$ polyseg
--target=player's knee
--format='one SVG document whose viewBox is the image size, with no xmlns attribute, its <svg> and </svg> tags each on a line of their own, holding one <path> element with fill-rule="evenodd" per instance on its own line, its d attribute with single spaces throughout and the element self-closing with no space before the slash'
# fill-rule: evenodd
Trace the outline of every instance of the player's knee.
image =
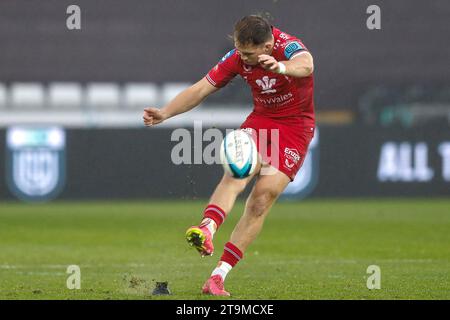
<svg viewBox="0 0 450 320">
<path fill-rule="evenodd" d="M 273 190 L 269 188 L 257 188 L 251 195 L 247 204 L 247 210 L 248 214 L 254 217 L 260 217 L 266 214 L 268 210 L 278 196 L 278 193 Z"/>
<path fill-rule="evenodd" d="M 242 193 L 246 186 L 247 182 L 247 180 L 245 179 L 238 179 L 228 176 L 230 175 L 225 174 L 222 180 L 222 182 L 227 188 L 232 190 L 237 194 L 238 194 Z"/>
<path fill-rule="evenodd" d="M 246 214 L 254 218 L 258 218 L 263 216 L 265 212 L 267 207 L 266 203 L 262 200 L 258 199 L 253 199 L 248 203 L 247 207 Z"/>
</svg>

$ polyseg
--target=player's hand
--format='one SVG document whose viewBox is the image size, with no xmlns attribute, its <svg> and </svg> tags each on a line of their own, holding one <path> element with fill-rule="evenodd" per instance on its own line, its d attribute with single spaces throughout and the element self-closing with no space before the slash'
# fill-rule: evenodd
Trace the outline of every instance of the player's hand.
<svg viewBox="0 0 450 320">
<path fill-rule="evenodd" d="M 269 55 L 264 54 L 258 56 L 258 63 L 266 70 L 273 72 L 278 72 L 279 69 L 278 62 L 274 57 Z"/>
<path fill-rule="evenodd" d="M 161 110 L 157 108 L 150 107 L 145 109 L 144 110 L 143 117 L 144 123 L 146 126 L 150 126 L 158 124 L 164 121 L 167 117 L 165 113 Z"/>
</svg>

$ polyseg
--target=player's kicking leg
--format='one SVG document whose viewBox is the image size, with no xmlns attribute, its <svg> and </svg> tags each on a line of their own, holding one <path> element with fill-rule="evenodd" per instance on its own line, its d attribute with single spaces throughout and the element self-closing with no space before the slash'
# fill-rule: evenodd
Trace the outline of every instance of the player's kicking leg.
<svg viewBox="0 0 450 320">
<path fill-rule="evenodd" d="M 234 230 L 230 238 L 229 242 L 225 244 L 223 254 L 217 266 L 213 271 L 210 278 L 206 282 L 201 291 L 206 294 L 225 296 L 231 295 L 224 289 L 224 281 L 229 271 L 243 258 L 243 254 L 249 245 L 254 241 L 261 230 L 265 219 L 269 212 L 271 207 L 290 181 L 287 175 L 279 171 L 273 175 L 268 175 L 258 176 L 257 180 L 247 200 L 244 213 Z"/>
<path fill-rule="evenodd" d="M 252 178 L 252 176 L 242 179 L 237 179 L 225 174 L 224 175 L 211 197 L 209 203 L 203 213 L 203 219 L 199 225 L 190 227 L 186 232 L 186 238 L 188 243 L 196 249 L 203 256 L 213 255 L 214 247 L 212 241 L 215 233 L 224 221 L 227 215 L 231 210 L 237 197 L 245 188 L 247 184 Z"/>
</svg>

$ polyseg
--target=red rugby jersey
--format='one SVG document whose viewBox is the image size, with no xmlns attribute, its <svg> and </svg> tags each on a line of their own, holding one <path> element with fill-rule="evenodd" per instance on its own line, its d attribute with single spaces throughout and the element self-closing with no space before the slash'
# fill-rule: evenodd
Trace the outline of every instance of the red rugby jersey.
<svg viewBox="0 0 450 320">
<path fill-rule="evenodd" d="M 312 75 L 302 78 L 297 78 L 279 74 L 264 70 L 260 65 L 252 66 L 244 64 L 236 50 L 234 49 L 229 52 L 219 61 L 217 65 L 210 70 L 206 76 L 207 80 L 216 87 L 223 87 L 238 74 L 250 85 L 253 95 L 254 113 L 270 117 L 303 117 L 310 125 L 314 125 L 313 79 Z M 302 42 L 297 38 L 285 33 L 272 26 L 272 31 L 274 38 L 274 47 L 272 55 L 277 61 L 285 61 L 291 59 L 298 54 L 308 50 Z"/>
</svg>

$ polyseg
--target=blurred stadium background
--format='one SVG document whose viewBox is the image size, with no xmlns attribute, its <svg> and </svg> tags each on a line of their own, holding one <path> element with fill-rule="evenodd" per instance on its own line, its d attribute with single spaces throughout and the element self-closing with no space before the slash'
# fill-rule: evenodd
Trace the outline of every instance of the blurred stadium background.
<svg viewBox="0 0 450 320">
<path fill-rule="evenodd" d="M 191 164 L 174 165 L 171 160 L 171 150 L 178 141 L 171 141 L 172 130 L 182 127 L 192 131 L 195 120 L 201 120 L 203 130 L 214 127 L 222 130 L 239 126 L 251 109 L 250 91 L 240 79 L 235 79 L 229 86 L 212 96 L 197 109 L 151 129 L 142 127 L 142 109 L 148 106 L 162 106 L 184 88 L 203 77 L 233 45 L 228 36 L 235 21 L 245 14 L 258 13 L 267 17 L 275 26 L 302 39 L 315 58 L 315 98 L 318 132 L 298 179 L 288 187 L 283 197 L 290 200 L 344 198 L 351 204 L 352 198 L 419 198 L 431 206 L 420 206 L 434 223 L 449 226 L 450 173 L 450 53 L 449 30 L 450 2 L 445 0 L 427 1 L 414 0 L 384 1 L 348 0 L 339 5 L 330 0 L 310 1 L 259 0 L 237 1 L 189 1 L 51 0 L 39 1 L 10 0 L 0 2 L 0 208 L 3 214 L 5 231 L 16 234 L 18 223 L 11 213 L 21 204 L 15 200 L 29 202 L 99 200 L 149 200 L 149 206 L 157 199 L 198 201 L 194 207 L 199 211 L 223 172 L 219 165 Z M 381 30 L 368 30 L 366 8 L 372 4 L 381 6 Z M 67 6 L 75 4 L 81 8 L 81 30 L 67 30 Z M 5 244 L 2 266 L 21 260 L 19 253 L 7 256 L 12 249 Z M 448 243 L 448 232 L 441 231 L 439 244 Z M 444 269 L 448 267 L 448 253 L 441 252 L 445 256 Z M 51 204 L 41 207 L 44 216 Z M 433 203 L 441 203 L 433 214 Z M 448 270 L 440 275 L 448 280 Z M 33 220 L 31 211 L 24 218 Z M 67 206 L 77 209 L 80 203 Z M 198 218 L 198 212 L 192 212 L 192 217 Z M 405 214 L 413 209 L 404 207 Z"/>
</svg>

